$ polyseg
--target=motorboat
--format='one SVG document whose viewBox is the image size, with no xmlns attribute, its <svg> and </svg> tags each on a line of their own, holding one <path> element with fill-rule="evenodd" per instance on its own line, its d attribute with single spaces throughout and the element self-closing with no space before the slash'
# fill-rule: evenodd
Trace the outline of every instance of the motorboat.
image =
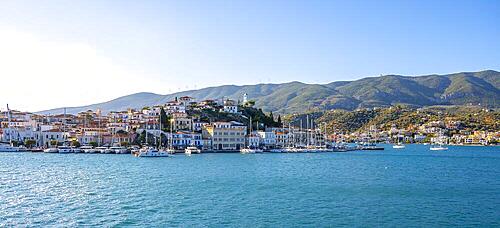
<svg viewBox="0 0 500 228">
<path fill-rule="evenodd" d="M 0 145 L 0 152 L 19 152 L 19 148 L 17 147 L 15 147 L 9 144 L 3 143 L 1 144 Z"/>
<path fill-rule="evenodd" d="M 58 153 L 59 152 L 58 148 L 52 147 L 53 148 L 48 148 L 43 151 L 45 153 Z"/>
<path fill-rule="evenodd" d="M 102 154 L 106 153 L 106 150 L 110 150 L 106 147 L 97 147 L 94 149 L 98 152 L 96 153 L 101 153 Z"/>
<path fill-rule="evenodd" d="M 359 148 L 362 150 L 384 150 L 384 147 L 380 147 L 378 146 L 374 143 L 365 143 Z"/>
<path fill-rule="evenodd" d="M 81 153 L 84 151 L 80 148 L 76 147 L 71 147 L 73 153 Z"/>
<path fill-rule="evenodd" d="M 84 146 L 80 147 L 81 151 L 82 149 L 84 153 L 95 153 L 98 151 L 91 146 Z"/>
<path fill-rule="evenodd" d="M 191 147 L 187 147 L 185 150 L 185 154 L 188 154 L 189 155 L 193 153 L 200 154 L 201 152 L 202 151 L 198 148 L 194 146 L 189 146 Z"/>
<path fill-rule="evenodd" d="M 113 153 L 120 154 L 126 154 L 128 153 L 128 149 L 124 147 L 120 146 L 116 146 L 114 147 L 110 147 L 111 150 L 115 152 Z"/>
<path fill-rule="evenodd" d="M 168 157 L 169 155 L 166 151 L 155 149 L 157 148 L 148 147 L 150 148 L 144 148 L 140 149 L 138 153 L 134 155 L 136 155 L 138 157 Z"/>
<path fill-rule="evenodd" d="M 260 153 L 264 152 L 260 149 L 248 148 L 242 148 L 244 149 L 240 149 L 240 153 L 245 154 L 249 154 Z"/>
<path fill-rule="evenodd" d="M 65 146 L 59 146 L 58 148 L 58 152 L 61 153 L 72 153 L 73 151 L 71 147 Z"/>
<path fill-rule="evenodd" d="M 271 153 L 280 153 L 284 152 L 284 149 L 274 148 L 276 149 L 272 149 L 268 151 Z"/>
</svg>

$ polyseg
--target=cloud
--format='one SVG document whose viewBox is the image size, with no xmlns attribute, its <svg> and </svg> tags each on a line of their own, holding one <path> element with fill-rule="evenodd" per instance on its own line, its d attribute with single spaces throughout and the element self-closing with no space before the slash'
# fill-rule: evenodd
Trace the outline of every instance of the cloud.
<svg viewBox="0 0 500 228">
<path fill-rule="evenodd" d="M 96 48 L 86 43 L 68 43 L 40 39 L 32 34 L 4 28 L 0 28 L 0 77 L 1 81 L 0 98 L 0 106 L 4 107 L 8 101 L 12 108 L 33 111 L 56 107 L 84 105 L 111 99 L 134 92 L 147 91 L 158 87 L 146 77 L 115 63 L 109 58 L 98 54 Z"/>
</svg>

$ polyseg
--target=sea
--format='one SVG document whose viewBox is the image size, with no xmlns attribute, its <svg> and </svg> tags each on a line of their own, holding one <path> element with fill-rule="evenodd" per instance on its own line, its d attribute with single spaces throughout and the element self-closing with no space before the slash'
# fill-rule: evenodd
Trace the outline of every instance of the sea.
<svg viewBox="0 0 500 228">
<path fill-rule="evenodd" d="M 408 145 L 402 150 L 393 149 L 389 144 L 384 151 L 356 151 L 339 153 L 227 154 L 204 154 L 188 156 L 181 154 L 166 158 L 140 158 L 129 155 L 87 154 L 0 153 L 0 226 L 26 227 L 55 226 L 72 227 L 76 226 L 135 227 L 365 227 L 500 227 L 500 147 L 480 147 L 450 146 L 448 151 L 430 151 L 427 145 Z"/>
</svg>

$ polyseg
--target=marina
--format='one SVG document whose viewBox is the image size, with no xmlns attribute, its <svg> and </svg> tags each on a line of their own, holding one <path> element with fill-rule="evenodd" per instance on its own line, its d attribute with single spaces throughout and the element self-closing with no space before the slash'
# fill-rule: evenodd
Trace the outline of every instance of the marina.
<svg viewBox="0 0 500 228">
<path fill-rule="evenodd" d="M 116 155 L 76 153 L 62 155 L 39 153 L 0 153 L 0 180 L 10 188 L 0 187 L 0 226 L 50 226 L 54 225 L 73 226 L 85 225 L 92 226 L 176 226 L 180 224 L 188 226 L 216 226 L 222 224 L 232 227 L 277 226 L 341 226 L 345 224 L 360 226 L 397 226 L 403 223 L 407 226 L 481 226 L 494 227 L 499 226 L 496 204 L 499 200 L 500 180 L 494 178 L 500 171 L 500 151 L 498 147 L 479 147 L 449 146 L 448 151 L 429 151 L 430 145 L 406 145 L 405 150 L 393 149 L 391 144 L 379 144 L 386 149 L 382 151 L 351 151 L 340 153 L 261 153 L 241 155 L 237 152 L 231 153 L 204 153 L 185 156 L 182 152 L 159 159 L 141 159 L 128 155 Z M 94 213 L 86 213 L 91 208 Z"/>
</svg>

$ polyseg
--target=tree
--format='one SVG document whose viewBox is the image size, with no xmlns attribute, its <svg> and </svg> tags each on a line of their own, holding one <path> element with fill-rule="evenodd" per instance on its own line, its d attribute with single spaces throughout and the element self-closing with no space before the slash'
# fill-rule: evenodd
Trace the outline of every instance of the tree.
<svg viewBox="0 0 500 228">
<path fill-rule="evenodd" d="M 76 147 L 80 147 L 81 146 L 80 142 L 75 140 L 76 141 L 72 141 L 71 144 L 71 146 Z"/>
<path fill-rule="evenodd" d="M 129 145 L 129 143 L 124 141 L 120 142 L 120 145 L 124 147 L 130 146 Z"/>
<path fill-rule="evenodd" d="M 57 146 L 58 145 L 58 141 L 56 140 L 51 140 L 50 143 L 51 146 Z"/>
<path fill-rule="evenodd" d="M 278 115 L 278 117 L 277 122 L 279 126 L 283 126 L 282 125 L 281 115 Z"/>
<path fill-rule="evenodd" d="M 162 129 L 164 131 L 170 131 L 170 123 L 169 123 L 171 118 L 170 117 L 165 111 L 162 107 L 160 111 L 160 118 L 161 120 L 160 125 L 160 129 Z"/>
<path fill-rule="evenodd" d="M 93 147 L 97 147 L 98 145 L 98 143 L 96 142 L 90 142 L 89 145 L 91 145 Z"/>
<path fill-rule="evenodd" d="M 32 148 L 34 144 L 35 146 L 36 142 L 35 140 L 28 139 L 24 141 L 26 142 L 24 143 L 27 148 Z"/>
</svg>

